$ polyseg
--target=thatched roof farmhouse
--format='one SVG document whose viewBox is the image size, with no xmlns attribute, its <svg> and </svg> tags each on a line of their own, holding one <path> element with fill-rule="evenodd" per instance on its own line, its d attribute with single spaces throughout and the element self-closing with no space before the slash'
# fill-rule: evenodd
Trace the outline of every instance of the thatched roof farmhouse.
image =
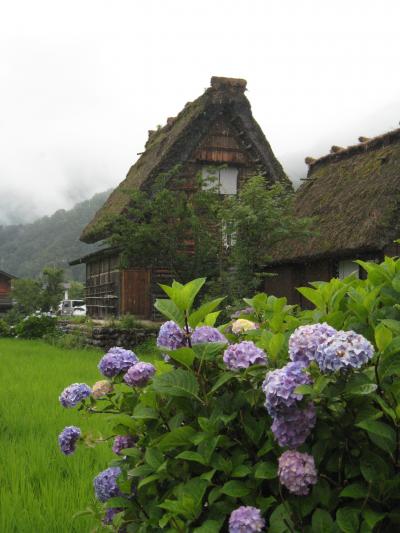
<svg viewBox="0 0 400 533">
<path fill-rule="evenodd" d="M 286 295 L 292 303 L 301 302 L 301 297 L 294 288 L 306 284 L 310 281 L 323 281 L 335 276 L 343 277 L 355 271 L 359 275 L 358 266 L 353 263 L 353 259 L 381 260 L 384 255 L 397 255 L 400 251 L 393 241 L 400 237 L 400 128 L 370 139 L 361 136 L 359 144 L 343 148 L 334 145 L 329 154 L 317 159 L 306 158 L 309 168 L 307 177 L 295 196 L 295 212 L 300 217 L 315 217 L 315 235 L 304 240 L 285 241 L 271 251 L 272 259 L 269 271 L 278 273 L 278 277 L 267 281 L 266 290 Z"/>
<path fill-rule="evenodd" d="M 291 187 L 290 183 L 257 122 L 252 115 L 250 103 L 245 95 L 246 81 L 242 79 L 213 77 L 209 88 L 196 100 L 187 103 L 182 111 L 175 117 L 168 118 L 166 125 L 158 130 L 151 131 L 143 153 L 129 171 L 125 179 L 112 193 L 104 205 L 82 232 L 81 240 L 88 243 L 100 241 L 108 236 L 110 223 L 115 216 L 123 214 L 129 205 L 129 192 L 136 188 L 145 189 L 150 186 L 156 178 L 180 164 L 180 172 L 189 188 L 194 186 L 196 176 L 211 165 L 225 165 L 220 171 L 220 183 L 231 194 L 235 194 L 247 178 L 256 175 L 264 175 L 267 183 L 283 183 Z M 157 282 L 165 273 L 133 268 L 121 270 L 118 251 L 107 249 L 74 261 L 70 264 L 87 263 L 86 298 L 90 316 L 103 316 L 115 314 L 132 313 L 139 316 L 151 316 L 152 304 L 156 295 Z"/>
</svg>

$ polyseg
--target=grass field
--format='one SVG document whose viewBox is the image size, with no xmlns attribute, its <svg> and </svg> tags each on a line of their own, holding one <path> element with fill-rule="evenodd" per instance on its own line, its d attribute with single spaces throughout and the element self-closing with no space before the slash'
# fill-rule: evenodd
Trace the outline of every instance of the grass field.
<svg viewBox="0 0 400 533">
<path fill-rule="evenodd" d="M 91 517 L 81 517 L 71 520 L 74 513 L 84 510 L 94 500 L 92 482 L 94 476 L 106 467 L 112 456 L 111 443 L 91 449 L 80 447 L 74 455 L 66 457 L 58 449 L 57 436 L 66 425 L 77 425 L 83 430 L 95 429 L 106 430 L 107 425 L 101 416 L 86 417 L 74 410 L 62 408 L 58 401 L 59 394 L 68 385 L 75 382 L 84 382 L 91 385 L 100 378 L 96 365 L 102 353 L 92 350 L 67 350 L 53 347 L 41 341 L 26 341 L 14 339 L 0 339 L 0 531 L 2 533 L 89 533 L 95 524 Z"/>
</svg>

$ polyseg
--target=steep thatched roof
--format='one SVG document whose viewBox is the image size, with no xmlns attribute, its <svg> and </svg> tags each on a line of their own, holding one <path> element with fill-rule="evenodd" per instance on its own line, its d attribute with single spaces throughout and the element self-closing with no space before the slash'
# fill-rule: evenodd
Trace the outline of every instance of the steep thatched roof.
<svg viewBox="0 0 400 533">
<path fill-rule="evenodd" d="M 252 158 L 270 181 L 280 181 L 290 184 L 281 166 L 275 157 L 261 129 L 252 116 L 250 104 L 244 94 L 246 87 L 246 81 L 241 79 L 213 77 L 209 88 L 196 100 L 187 104 L 177 117 L 168 119 L 167 124 L 161 129 L 151 132 L 143 154 L 130 169 L 125 179 L 112 193 L 104 205 L 96 214 L 94 218 L 84 229 L 81 236 L 82 241 L 90 243 L 103 239 L 107 234 L 107 228 L 111 218 L 122 213 L 129 206 L 129 191 L 136 188 L 142 188 L 158 175 L 171 169 L 178 163 L 188 160 L 191 154 L 206 133 L 212 122 L 222 113 L 227 115 L 242 132 L 242 141 L 250 151 Z"/>
<path fill-rule="evenodd" d="M 357 252 L 380 251 L 395 239 L 400 237 L 400 128 L 371 139 L 363 138 L 360 144 L 337 150 L 316 160 L 308 158 L 309 170 L 306 182 L 297 190 L 295 198 L 295 212 L 298 217 L 315 217 L 314 229 L 317 233 L 310 238 L 282 243 L 272 251 L 272 264 L 281 263 L 298 262 L 330 256 L 348 257 Z"/>
</svg>

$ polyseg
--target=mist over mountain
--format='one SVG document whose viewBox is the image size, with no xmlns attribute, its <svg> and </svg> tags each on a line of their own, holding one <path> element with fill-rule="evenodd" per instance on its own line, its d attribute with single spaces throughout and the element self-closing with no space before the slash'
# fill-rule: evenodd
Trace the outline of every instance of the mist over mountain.
<svg viewBox="0 0 400 533">
<path fill-rule="evenodd" d="M 111 191 L 109 190 L 104 192 L 96 194 L 90 199 L 79 203 L 69 210 L 60 209 L 50 216 L 46 216 L 28 224 L 16 224 L 0 226 L 0 269 L 19 277 L 35 277 L 39 275 L 45 266 L 50 265 L 58 266 L 64 269 L 66 279 L 84 280 L 84 265 L 72 267 L 68 266 L 69 261 L 98 249 L 98 244 L 89 245 L 79 241 L 79 236 L 83 228 L 105 201 Z"/>
</svg>

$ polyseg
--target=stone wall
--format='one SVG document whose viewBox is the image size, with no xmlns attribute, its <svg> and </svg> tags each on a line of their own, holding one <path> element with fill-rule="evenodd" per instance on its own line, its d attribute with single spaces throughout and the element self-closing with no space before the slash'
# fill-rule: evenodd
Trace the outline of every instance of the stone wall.
<svg viewBox="0 0 400 533">
<path fill-rule="evenodd" d="M 102 326 L 97 326 L 89 327 L 83 324 L 76 324 L 65 321 L 66 322 L 59 322 L 58 327 L 59 331 L 66 334 L 72 334 L 82 336 L 85 343 L 89 346 L 103 348 L 106 350 L 114 346 L 118 346 L 130 349 L 150 339 L 156 339 L 159 326 L 140 328 L 124 329 Z"/>
</svg>

